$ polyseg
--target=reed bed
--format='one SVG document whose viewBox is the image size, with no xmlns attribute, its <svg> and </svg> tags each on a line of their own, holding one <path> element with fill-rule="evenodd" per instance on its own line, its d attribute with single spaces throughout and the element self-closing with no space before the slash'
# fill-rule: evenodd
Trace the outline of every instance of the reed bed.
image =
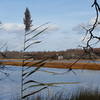
<svg viewBox="0 0 100 100">
<path fill-rule="evenodd" d="M 75 92 L 77 93 L 73 93 L 70 97 L 64 93 L 63 92 L 59 93 L 57 93 L 48 97 L 48 96 L 45 97 L 41 95 L 36 95 L 26 99 L 27 100 L 100 100 L 100 91 L 99 93 L 98 89 L 93 91 L 91 91 L 87 89 L 81 89 L 77 91 Z M 15 99 L 11 99 L 14 100 L 21 100 L 19 99 L 18 98 L 18 97 Z"/>
<path fill-rule="evenodd" d="M 71 67 L 72 69 L 82 69 L 95 70 L 100 70 L 100 64 L 98 63 L 75 63 L 72 67 L 71 65 L 73 64 L 71 63 L 70 63 L 66 62 L 68 63 L 56 62 L 47 62 L 44 64 L 45 65 L 41 67 L 55 68 L 63 68 L 67 69 Z M 5 61 L 7 62 L 2 62 L 2 64 L 9 65 L 18 66 L 22 66 L 22 62 L 18 62 L 14 61 L 15 62 L 9 61 Z M 27 64 L 27 66 L 30 66 L 32 63 L 34 65 L 36 62 L 29 62 L 31 63 Z M 35 66 L 36 67 L 38 67 L 40 65 L 38 64 L 36 65 Z M 26 63 L 27 63 L 27 62 L 26 61 Z M 33 66 L 33 67 L 34 67 L 34 66 Z"/>
</svg>

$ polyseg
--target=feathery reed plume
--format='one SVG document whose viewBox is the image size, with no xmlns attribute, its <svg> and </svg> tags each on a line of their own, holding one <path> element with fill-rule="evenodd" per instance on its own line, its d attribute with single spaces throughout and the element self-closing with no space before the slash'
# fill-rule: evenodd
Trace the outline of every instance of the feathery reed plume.
<svg viewBox="0 0 100 100">
<path fill-rule="evenodd" d="M 32 25 L 32 22 L 30 12 L 28 8 L 26 8 L 26 10 L 24 14 L 25 14 L 24 22 L 25 28 L 26 33 L 28 31 L 29 31 Z"/>
</svg>

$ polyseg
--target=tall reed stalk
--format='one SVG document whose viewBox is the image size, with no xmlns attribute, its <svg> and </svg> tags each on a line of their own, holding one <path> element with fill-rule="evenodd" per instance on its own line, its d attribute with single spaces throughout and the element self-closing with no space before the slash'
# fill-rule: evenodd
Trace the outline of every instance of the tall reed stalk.
<svg viewBox="0 0 100 100">
<path fill-rule="evenodd" d="M 23 80 L 24 66 L 25 61 L 24 58 L 25 48 L 26 34 L 30 29 L 32 22 L 29 10 L 27 9 L 29 8 L 26 8 L 24 22 L 25 28 L 24 41 L 23 45 L 24 43 L 23 48 L 23 56 L 22 69 L 21 82 L 21 99 L 23 96 Z"/>
<path fill-rule="evenodd" d="M 22 51 L 23 55 L 22 69 L 21 72 L 22 72 L 21 77 L 21 99 L 23 100 L 27 100 L 25 99 L 45 89 L 48 89 L 49 87 L 53 87 L 57 85 L 68 84 L 79 84 L 79 82 L 54 82 L 50 83 L 50 82 L 48 83 L 44 82 L 44 83 L 37 81 L 33 79 L 29 79 L 29 77 L 33 75 L 36 72 L 42 67 L 46 64 L 46 60 L 50 59 L 49 58 L 49 57 L 44 58 L 41 60 L 33 64 L 31 63 L 33 60 L 34 62 L 34 59 L 32 60 L 33 56 L 31 55 L 26 58 L 25 52 L 33 45 L 42 42 L 40 41 L 33 42 L 35 41 L 33 41 L 34 39 L 35 38 L 48 29 L 48 27 L 42 27 L 49 24 L 47 23 L 45 23 L 33 29 L 31 29 L 32 23 L 30 12 L 28 9 L 29 8 L 26 8 L 24 21 L 25 27 L 24 41 L 23 45 L 24 43 L 23 48 L 23 53 Z M 34 88 L 35 87 L 39 87 L 39 89 L 35 90 L 31 91 L 33 92 L 27 92 L 29 93 L 25 92 L 29 90 L 32 88 Z M 34 66 L 38 66 L 39 67 L 31 68 Z M 32 61 L 30 62 L 29 61 L 30 59 Z M 28 36 L 31 35 L 31 37 Z M 27 66 L 29 67 L 26 67 Z"/>
<path fill-rule="evenodd" d="M 32 62 L 27 62 L 29 63 L 25 62 L 33 58 L 32 56 L 25 58 L 25 54 L 26 50 L 34 44 L 40 43 L 42 41 L 38 41 L 30 43 L 31 39 L 32 40 L 46 30 L 47 30 L 47 27 L 38 32 L 36 32 L 35 31 L 39 30 L 38 29 L 46 24 L 49 24 L 47 23 L 46 23 L 37 27 L 32 30 L 31 31 L 32 22 L 30 12 L 28 8 L 26 8 L 26 10 L 24 14 L 25 14 L 24 20 L 25 30 L 24 36 L 23 51 L 23 56 L 22 67 L 21 82 L 21 99 L 23 100 L 24 98 L 23 99 L 24 95 L 24 89 L 25 91 L 24 87 L 25 83 L 27 83 L 30 83 L 26 81 L 26 82 L 25 81 L 26 77 L 27 79 L 28 77 L 29 76 L 36 71 L 42 66 L 46 63 L 42 63 L 47 59 L 45 59 L 37 63 L 33 64 L 29 66 L 30 68 L 35 65 L 40 64 L 38 68 L 35 69 L 30 71 L 31 72 L 27 72 L 27 69 L 29 69 L 24 66 L 28 66 L 26 65 Z M 34 33 L 31 37 L 27 38 L 28 36 L 29 35 L 33 33 L 34 31 L 35 33 L 35 35 Z"/>
</svg>

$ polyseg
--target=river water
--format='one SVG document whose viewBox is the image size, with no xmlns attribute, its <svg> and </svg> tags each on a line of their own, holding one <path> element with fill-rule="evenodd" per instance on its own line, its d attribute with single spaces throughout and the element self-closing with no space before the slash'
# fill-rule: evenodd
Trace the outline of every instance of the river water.
<svg viewBox="0 0 100 100">
<path fill-rule="evenodd" d="M 51 87 L 49 88 L 51 92 L 50 93 L 52 94 L 56 92 L 63 91 L 67 91 L 67 94 L 73 93 L 72 92 L 77 90 L 79 88 L 84 87 L 82 88 L 87 88 L 92 89 L 99 88 L 100 82 L 100 71 L 86 70 L 73 70 L 69 72 L 68 69 L 64 69 L 48 68 L 41 68 L 40 70 L 33 74 L 34 75 L 30 78 L 40 82 L 79 82 L 79 84 L 73 84 L 59 85 L 56 87 Z M 0 75 L 0 100 L 11 100 L 11 98 L 15 96 L 20 94 L 21 74 L 21 67 L 11 66 L 7 66 L 5 67 L 7 68 L 3 69 L 0 70 L 6 72 L 10 75 L 6 76 L 1 72 Z"/>
</svg>

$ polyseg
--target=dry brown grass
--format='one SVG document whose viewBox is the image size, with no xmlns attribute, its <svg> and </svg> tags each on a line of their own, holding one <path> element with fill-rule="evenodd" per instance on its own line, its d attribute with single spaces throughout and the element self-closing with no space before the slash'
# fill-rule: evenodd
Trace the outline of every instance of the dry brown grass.
<svg viewBox="0 0 100 100">
<path fill-rule="evenodd" d="M 100 70 L 100 64 L 98 63 L 75 63 L 76 64 L 72 65 L 74 63 L 65 62 L 52 62 L 48 61 L 43 67 L 54 68 L 70 68 L 71 67 L 73 69 L 83 69 L 96 70 Z M 16 61 L 12 62 L 13 61 L 5 61 L 7 62 L 2 62 L 2 64 L 8 65 L 21 66 L 22 66 L 22 62 L 20 61 L 21 62 Z M 31 62 L 28 64 L 26 65 L 29 66 L 35 64 L 37 61 L 33 62 Z M 34 65 L 37 67 L 40 65 L 38 64 L 39 65 Z M 12 60 L 14 60 L 13 58 Z M 20 60 L 22 60 L 21 58 Z M 6 58 L 6 60 L 7 60 L 7 59 Z M 16 60 L 16 59 L 15 58 L 15 60 Z M 26 63 L 27 63 L 27 62 L 26 61 Z"/>
</svg>

